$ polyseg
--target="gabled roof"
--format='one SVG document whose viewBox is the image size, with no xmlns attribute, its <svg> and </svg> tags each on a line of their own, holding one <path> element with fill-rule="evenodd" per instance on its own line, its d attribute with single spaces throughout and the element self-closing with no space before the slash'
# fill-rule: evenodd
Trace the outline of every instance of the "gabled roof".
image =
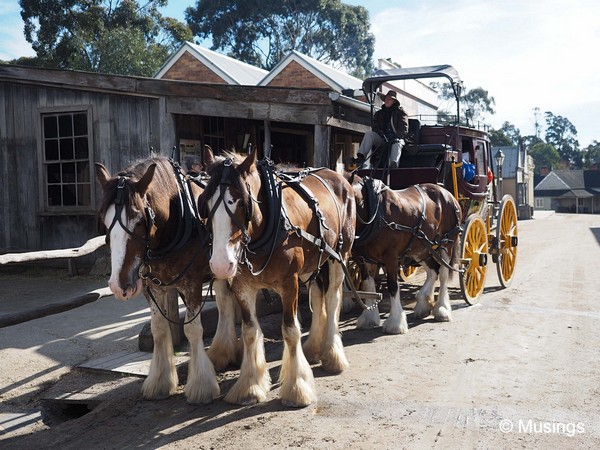
<svg viewBox="0 0 600 450">
<path fill-rule="evenodd" d="M 314 75 L 330 86 L 332 90 L 339 92 L 346 89 L 352 89 L 356 90 L 361 88 L 362 84 L 362 80 L 354 77 L 334 68 L 315 59 L 294 50 L 284 58 L 260 81 L 259 86 L 266 86 L 286 67 L 293 61 L 299 64 Z"/>
<path fill-rule="evenodd" d="M 233 58 L 186 41 L 167 61 L 153 78 L 162 78 L 165 74 L 179 59 L 185 52 L 189 53 L 229 84 L 234 85 L 241 85 L 256 86 L 268 73 L 268 71 L 237 60 Z"/>
<path fill-rule="evenodd" d="M 535 186 L 536 195 L 547 196 L 565 196 L 586 197 L 600 194 L 600 170 L 555 170 L 551 172 Z"/>
</svg>

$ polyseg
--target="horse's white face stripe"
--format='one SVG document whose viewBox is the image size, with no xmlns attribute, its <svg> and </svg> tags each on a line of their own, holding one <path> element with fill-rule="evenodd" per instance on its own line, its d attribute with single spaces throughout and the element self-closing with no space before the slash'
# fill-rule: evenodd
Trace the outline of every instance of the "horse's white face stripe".
<svg viewBox="0 0 600 450">
<path fill-rule="evenodd" d="M 123 229 L 121 225 L 117 222 L 110 232 L 111 271 L 111 275 L 109 281 L 109 286 L 119 286 L 119 275 L 122 269 L 126 253 L 127 242 L 132 237 Z M 141 214 L 132 220 L 128 222 L 125 209 L 121 210 L 121 221 L 131 232 L 136 224 L 142 219 Z M 116 211 L 115 205 L 111 204 L 108 208 L 105 215 L 104 223 L 108 230 L 113 221 Z"/>
<path fill-rule="evenodd" d="M 213 272 L 217 278 L 229 278 L 233 276 L 237 270 L 237 256 L 239 249 L 240 242 L 231 243 L 231 237 L 233 233 L 233 227 L 231 219 L 226 210 L 226 207 L 233 211 L 238 207 L 239 200 L 235 201 L 227 188 L 222 201 L 213 213 L 212 222 L 212 233 L 213 237 L 212 250 L 212 254 L 210 260 L 210 265 Z M 215 203 L 219 197 L 220 193 L 218 190 L 209 201 L 209 207 L 211 211 Z"/>
</svg>

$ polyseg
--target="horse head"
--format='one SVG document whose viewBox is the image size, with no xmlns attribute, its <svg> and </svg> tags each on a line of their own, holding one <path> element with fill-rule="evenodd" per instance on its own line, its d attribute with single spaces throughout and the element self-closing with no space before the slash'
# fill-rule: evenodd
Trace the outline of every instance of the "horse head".
<svg viewBox="0 0 600 450">
<path fill-rule="evenodd" d="M 205 149 L 205 158 L 211 178 L 200 200 L 200 208 L 204 213 L 212 232 L 212 254 L 209 262 L 211 269 L 216 277 L 220 279 L 227 279 L 232 277 L 237 273 L 239 257 L 251 238 L 253 216 L 258 213 L 253 208 L 253 199 L 260 186 L 260 179 L 256 165 L 256 151 L 246 157 L 236 153 L 226 153 L 224 158 L 216 158 L 210 149 Z"/>
<path fill-rule="evenodd" d="M 142 167 L 137 166 L 131 171 L 124 171 L 112 177 L 106 168 L 100 163 L 96 163 L 96 177 L 103 190 L 103 199 L 98 213 L 100 232 L 104 231 L 106 235 L 106 244 L 110 247 L 111 257 L 111 274 L 108 284 L 115 297 L 121 300 L 127 300 L 139 293 L 142 287 L 142 282 L 139 276 L 139 269 L 144 260 L 144 255 L 156 230 L 154 224 L 154 212 L 149 205 L 147 195 L 155 174 L 157 164 L 153 162 Z"/>
</svg>

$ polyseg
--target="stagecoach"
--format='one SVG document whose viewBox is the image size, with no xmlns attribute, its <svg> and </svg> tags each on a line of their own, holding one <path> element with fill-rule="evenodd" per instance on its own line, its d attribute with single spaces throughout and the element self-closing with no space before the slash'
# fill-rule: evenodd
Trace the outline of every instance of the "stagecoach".
<svg viewBox="0 0 600 450">
<path fill-rule="evenodd" d="M 460 256 L 460 287 L 465 301 L 471 305 L 477 303 L 483 291 L 489 256 L 495 264 L 501 286 L 505 288 L 511 284 L 514 276 L 518 244 L 517 213 L 514 199 L 509 195 L 502 195 L 492 174 L 494 160 L 487 132 L 460 119 L 460 100 L 462 84 L 457 72 L 451 65 L 380 70 L 363 82 L 363 90 L 374 112 L 378 92 L 384 84 L 412 80 L 444 77 L 449 82 L 456 99 L 456 116 L 414 116 L 409 118 L 409 130 L 407 142 L 403 149 L 398 168 L 389 168 L 385 146 L 378 150 L 380 155 L 374 154 L 374 169 L 357 169 L 358 175 L 380 179 L 393 189 L 403 189 L 419 183 L 435 183 L 444 187 L 457 199 L 462 210 L 462 235 L 459 248 Z M 402 265 L 399 275 L 403 279 L 408 280 L 417 268 L 413 265 Z M 359 276 L 356 271 L 353 276 L 355 282 Z"/>
</svg>

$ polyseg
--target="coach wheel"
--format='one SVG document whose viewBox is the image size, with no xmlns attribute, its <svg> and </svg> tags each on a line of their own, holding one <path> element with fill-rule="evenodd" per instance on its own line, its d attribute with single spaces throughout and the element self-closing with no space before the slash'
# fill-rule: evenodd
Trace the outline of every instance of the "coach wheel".
<svg viewBox="0 0 600 450">
<path fill-rule="evenodd" d="M 409 266 L 405 267 L 401 265 L 399 267 L 398 275 L 400 279 L 404 282 L 408 282 L 413 278 L 417 271 L 418 267 L 414 266 Z"/>
<path fill-rule="evenodd" d="M 464 271 L 460 276 L 460 285 L 463 296 L 465 300 L 469 305 L 473 305 L 477 303 L 483 291 L 485 282 L 488 247 L 488 237 L 485 224 L 479 215 L 471 215 L 466 221 L 461 244 L 461 267 Z"/>
<path fill-rule="evenodd" d="M 496 265 L 498 277 L 501 285 L 505 288 L 509 287 L 513 279 L 515 270 L 517 255 L 518 241 L 517 218 L 517 212 L 514 200 L 511 195 L 505 195 L 502 200 L 500 205 L 496 230 L 496 236 L 498 248 L 497 264 Z"/>
</svg>

